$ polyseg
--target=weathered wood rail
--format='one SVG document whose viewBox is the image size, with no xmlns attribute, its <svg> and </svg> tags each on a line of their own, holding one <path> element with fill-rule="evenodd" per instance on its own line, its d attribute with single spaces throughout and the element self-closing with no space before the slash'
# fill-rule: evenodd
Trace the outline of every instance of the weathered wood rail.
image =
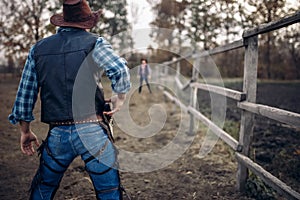
<svg viewBox="0 0 300 200">
<path fill-rule="evenodd" d="M 286 17 L 280 20 L 261 25 L 255 28 L 243 31 L 243 39 L 208 51 L 192 54 L 162 64 L 166 66 L 177 63 L 177 73 L 174 78 L 179 90 L 191 89 L 189 101 L 189 105 L 186 105 L 167 91 L 164 91 L 165 96 L 169 98 L 174 103 L 186 112 L 190 114 L 191 121 L 190 126 L 190 131 L 193 131 L 194 121 L 195 119 L 199 120 L 209 127 L 211 131 L 217 135 L 235 151 L 235 155 L 238 162 L 237 181 L 237 187 L 239 191 L 244 192 L 246 188 L 246 183 L 250 170 L 280 194 L 288 199 L 300 199 L 300 194 L 287 185 L 276 177 L 271 174 L 249 158 L 250 146 L 253 130 L 255 114 L 259 115 L 296 127 L 300 128 L 300 114 L 269 106 L 258 104 L 256 102 L 257 78 L 258 54 L 258 35 L 285 27 L 300 22 L 300 10 L 293 15 Z M 241 92 L 218 86 L 207 84 L 197 82 L 199 75 L 197 68 L 201 67 L 198 59 L 244 47 L 244 68 L 243 91 Z M 237 105 L 241 110 L 241 117 L 239 137 L 239 142 L 212 121 L 206 117 L 199 111 L 195 107 L 197 99 L 197 90 L 203 90 L 218 94 L 237 101 Z M 184 59 L 194 59 L 194 65 L 191 80 L 184 84 L 179 80 L 180 66 L 180 61 Z M 167 75 L 168 71 L 162 67 L 158 67 L 158 70 L 164 70 L 157 73 Z"/>
</svg>

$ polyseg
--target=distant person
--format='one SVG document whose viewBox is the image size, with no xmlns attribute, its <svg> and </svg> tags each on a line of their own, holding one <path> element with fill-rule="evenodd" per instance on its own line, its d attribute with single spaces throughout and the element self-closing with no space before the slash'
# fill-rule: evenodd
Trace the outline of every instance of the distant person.
<svg viewBox="0 0 300 200">
<path fill-rule="evenodd" d="M 140 62 L 141 64 L 138 68 L 138 76 L 140 79 L 139 93 L 141 93 L 143 84 L 143 81 L 145 81 L 147 86 L 150 93 L 152 93 L 149 82 L 148 83 L 148 79 L 151 79 L 151 69 L 149 65 L 148 66 L 148 62 L 147 59 L 142 58 Z"/>
<path fill-rule="evenodd" d="M 59 26 L 57 33 L 38 42 L 31 48 L 25 65 L 12 112 L 9 117 L 10 122 L 14 124 L 19 122 L 21 135 L 20 142 L 22 152 L 30 157 L 35 151 L 33 145 L 39 146 L 38 150 L 40 154 L 40 165 L 32 181 L 30 199 L 36 200 L 41 199 L 53 199 L 64 173 L 75 158 L 80 155 L 85 163 L 85 168 L 89 174 L 94 187 L 97 199 L 122 199 L 120 180 L 117 168 L 117 151 L 113 145 L 109 127 L 106 119 L 120 109 L 131 86 L 129 73 L 126 61 L 114 53 L 110 45 L 105 39 L 87 31 L 96 25 L 101 11 L 92 12 L 86 0 L 64 0 L 63 5 L 63 14 L 52 15 L 50 21 L 53 25 Z M 49 125 L 49 130 L 46 140 L 40 145 L 36 135 L 31 131 L 30 124 L 34 119 L 33 110 L 39 91 L 41 102 L 41 121 Z M 96 87 L 97 83 L 93 72 L 100 74 L 101 69 L 105 71 L 112 83 L 112 90 L 117 94 L 111 98 L 112 110 L 105 110 L 106 106 L 103 91 Z M 90 89 L 93 93 L 91 98 L 84 95 L 80 96 L 80 102 L 75 103 L 72 95 L 76 84 L 75 80 L 81 69 L 82 63 L 86 63 L 87 58 L 90 58 L 87 65 L 91 69 L 91 76 L 85 77 L 82 84 L 83 93 Z M 82 111 L 79 116 L 74 117 L 74 108 Z M 95 104 L 90 105 L 88 99 L 93 99 Z M 90 106 L 84 107 L 85 104 Z"/>
</svg>

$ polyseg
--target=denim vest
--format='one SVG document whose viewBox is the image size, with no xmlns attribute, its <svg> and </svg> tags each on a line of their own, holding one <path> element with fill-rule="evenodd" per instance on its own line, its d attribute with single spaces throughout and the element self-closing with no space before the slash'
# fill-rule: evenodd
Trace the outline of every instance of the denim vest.
<svg viewBox="0 0 300 200">
<path fill-rule="evenodd" d="M 72 31 L 63 31 L 42 40 L 35 45 L 34 53 L 39 86 L 40 88 L 41 110 L 41 121 L 46 123 L 53 122 L 74 120 L 73 111 L 76 110 L 76 118 L 83 118 L 103 111 L 104 99 L 102 90 L 98 88 L 93 73 L 99 70 L 94 62 L 89 61 L 88 64 L 91 69 L 89 72 L 85 71 L 85 79 L 80 82 L 80 90 L 85 91 L 80 96 L 78 100 L 74 103 L 73 89 L 77 75 L 82 66 L 81 66 L 85 59 L 93 48 L 98 37 L 95 35 L 80 29 L 72 29 Z M 87 99 L 88 99 L 93 99 L 86 104 Z M 93 97 L 87 97 L 93 94 Z"/>
<path fill-rule="evenodd" d="M 139 75 L 143 77 L 147 77 L 150 73 L 149 70 L 149 66 L 147 63 L 146 66 L 144 70 L 145 70 L 143 74 L 142 65 L 139 65 L 138 72 Z"/>
</svg>

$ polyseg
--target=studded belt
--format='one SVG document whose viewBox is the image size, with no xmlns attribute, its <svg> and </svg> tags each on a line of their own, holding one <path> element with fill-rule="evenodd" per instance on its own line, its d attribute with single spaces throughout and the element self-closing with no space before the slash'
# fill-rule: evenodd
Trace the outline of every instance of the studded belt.
<svg viewBox="0 0 300 200">
<path fill-rule="evenodd" d="M 49 122 L 49 125 L 54 126 L 60 126 L 73 125 L 77 124 L 94 123 L 98 123 L 103 121 L 103 119 L 99 116 L 97 114 L 97 118 L 93 117 L 94 118 L 89 118 L 81 120 L 71 120 L 61 121 L 53 122 Z"/>
</svg>

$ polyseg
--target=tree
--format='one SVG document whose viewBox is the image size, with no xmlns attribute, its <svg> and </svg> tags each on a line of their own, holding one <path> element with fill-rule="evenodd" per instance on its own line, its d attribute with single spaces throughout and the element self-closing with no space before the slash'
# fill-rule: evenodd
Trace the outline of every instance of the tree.
<svg viewBox="0 0 300 200">
<path fill-rule="evenodd" d="M 241 2 L 237 0 L 220 0 L 216 5 L 215 3 L 216 10 L 218 14 L 217 15 L 220 21 L 220 27 L 217 28 L 220 29 L 220 33 L 217 36 L 218 40 L 216 45 L 222 45 L 227 44 L 236 40 L 241 39 L 241 34 L 243 29 L 248 25 L 245 20 L 246 18 L 246 11 L 243 6 Z M 215 61 L 223 77 L 241 77 L 243 73 L 242 71 L 243 57 L 243 52 L 240 50 L 233 50 L 235 51 L 230 51 L 217 55 Z"/>
<path fill-rule="evenodd" d="M 218 17 L 216 10 L 216 2 L 214 2 L 207 0 L 195 0 L 191 1 L 191 13 L 190 22 L 189 20 L 190 27 L 188 28 L 189 36 L 192 40 L 196 42 L 197 43 L 193 45 L 195 49 L 199 49 L 199 44 L 201 49 L 206 50 L 207 50 L 216 46 L 217 44 L 216 40 L 217 40 L 218 31 L 220 31 L 220 20 Z"/>
<path fill-rule="evenodd" d="M 127 10 L 126 8 L 127 4 L 127 0 L 89 0 L 90 6 L 95 10 L 102 9 L 104 13 L 101 17 L 96 27 L 91 30 L 103 36 L 111 42 L 116 48 L 118 50 L 122 53 L 122 51 L 126 51 L 126 48 L 133 48 L 133 43 L 131 35 L 131 27 L 128 21 L 127 16 Z"/>
<path fill-rule="evenodd" d="M 23 66 L 29 50 L 32 45 L 45 36 L 55 33 L 55 26 L 51 25 L 49 18 L 52 14 L 57 13 L 57 10 L 61 8 L 62 4 L 62 1 L 56 0 L 22 0 L 24 1 L 14 0 L 8 1 L 0 0 L 0 41 L 1 48 L 4 52 L 6 57 L 13 61 L 16 66 Z M 95 27 L 92 31 L 100 34 L 104 36 L 119 48 L 116 49 L 123 49 L 126 47 L 132 47 L 133 42 L 130 33 L 130 27 L 128 21 L 127 22 L 126 0 L 101 0 L 103 1 L 93 0 L 94 1 L 89 1 L 90 5 L 93 10 L 104 9 L 104 7 L 108 14 L 109 12 L 113 15 L 100 17 L 100 21 L 97 27 Z"/>
<path fill-rule="evenodd" d="M 218 37 L 223 39 L 225 35 L 225 37 L 224 43 L 226 44 L 233 41 L 237 38 L 241 39 L 241 35 L 237 35 L 248 25 L 245 21 L 245 15 L 246 15 L 245 11 L 241 2 L 237 0 L 220 0 L 215 5 L 217 13 L 217 17 L 219 18 L 220 24 L 219 22 L 220 33 Z M 222 43 L 218 42 L 219 46 Z M 225 34 L 224 33 L 225 30 Z"/>
<path fill-rule="evenodd" d="M 55 30 L 48 26 L 47 19 L 49 22 L 49 19 L 45 18 L 44 14 L 47 13 L 48 9 L 51 5 L 50 5 L 48 0 L 26 0 L 22 1 L 14 0 L 8 1 L 0 0 L 0 31 L 1 35 L 0 39 L 1 43 L 0 43 L 6 57 L 17 66 L 23 66 L 29 49 L 33 44 L 43 37 L 48 33 Z"/>
<path fill-rule="evenodd" d="M 154 41 L 158 44 L 158 48 L 162 50 L 170 50 L 168 51 L 156 51 L 161 58 L 160 60 L 169 59 L 174 56 L 172 52 L 181 53 L 183 36 L 182 33 L 185 29 L 185 10 L 188 5 L 188 2 L 184 0 L 179 2 L 174 0 L 165 0 L 163 1 L 147 1 L 152 5 L 152 9 L 156 15 L 155 20 L 151 24 L 153 28 L 151 35 Z"/>
<path fill-rule="evenodd" d="M 300 24 L 294 24 L 294 25 L 284 28 L 277 42 L 281 52 L 280 51 L 281 57 L 281 61 L 285 61 L 284 65 L 280 67 L 285 69 L 283 69 L 283 74 L 287 76 L 283 78 L 290 78 L 299 79 L 300 77 L 300 50 L 299 52 L 300 46 Z"/>
<path fill-rule="evenodd" d="M 254 7 L 255 11 L 249 15 L 248 19 L 252 21 L 255 26 L 256 26 L 263 23 L 267 23 L 272 21 L 277 20 L 287 15 L 287 13 L 285 9 L 284 9 L 286 4 L 286 0 L 271 0 L 267 1 L 263 0 L 249 0 L 247 1 L 249 5 Z M 261 59 L 265 68 L 266 75 L 264 76 L 267 78 L 272 78 L 271 69 L 271 57 L 272 49 L 274 49 L 274 45 L 273 42 L 278 35 L 278 32 L 269 32 L 263 35 L 262 35 L 260 40 L 261 44 L 266 47 L 262 47 L 265 51 L 259 55 L 263 56 L 261 58 Z"/>
</svg>

